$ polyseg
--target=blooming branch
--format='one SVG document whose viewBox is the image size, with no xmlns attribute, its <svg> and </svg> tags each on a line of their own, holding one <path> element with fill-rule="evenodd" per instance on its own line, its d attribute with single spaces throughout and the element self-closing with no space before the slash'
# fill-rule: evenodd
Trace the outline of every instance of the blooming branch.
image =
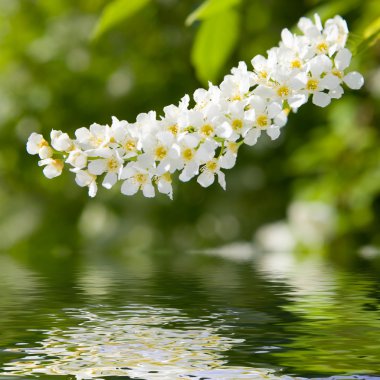
<svg viewBox="0 0 380 380">
<path fill-rule="evenodd" d="M 90 197 L 96 196 L 99 179 L 108 190 L 121 180 L 121 193 L 131 196 L 141 190 L 146 197 L 154 197 L 157 191 L 172 197 L 172 175 L 178 172 L 180 181 L 186 182 L 195 177 L 201 186 L 208 187 L 217 179 L 222 188 L 226 188 L 224 170 L 232 168 L 235 164 L 239 148 L 243 144 L 254 146 L 263 132 L 273 140 L 277 139 L 286 123 L 289 112 L 296 110 L 311 98 L 313 104 L 322 107 L 329 105 L 332 99 L 339 99 L 344 93 L 343 84 L 352 89 L 360 89 L 365 81 L 359 72 L 347 72 L 352 54 L 345 46 L 348 34 L 347 23 L 339 16 L 327 20 L 323 28 L 319 15 L 315 15 L 315 21 L 302 17 L 297 25 L 303 34 L 297 35 L 286 29 L 282 31 L 280 45 L 269 50 L 267 57 L 259 55 L 252 59 L 253 70 L 249 70 L 244 62 L 231 70 L 231 74 L 225 76 L 219 87 L 210 83 L 208 89 L 197 89 L 193 95 L 194 105 L 190 106 L 190 97 L 186 94 L 177 105 L 170 105 L 164 108 L 164 115 L 158 118 L 154 111 L 138 115 L 134 124 L 113 117 L 111 125 L 92 124 L 89 128 L 80 128 L 75 131 L 75 139 L 70 138 L 65 132 L 53 130 L 50 135 L 51 145 L 40 134 L 32 133 L 27 143 L 28 154 L 38 154 L 41 159 L 38 164 L 44 167 L 43 172 L 47 178 L 59 177 L 66 163 L 75 175 L 76 183 L 82 187 L 88 187 Z"/>
</svg>

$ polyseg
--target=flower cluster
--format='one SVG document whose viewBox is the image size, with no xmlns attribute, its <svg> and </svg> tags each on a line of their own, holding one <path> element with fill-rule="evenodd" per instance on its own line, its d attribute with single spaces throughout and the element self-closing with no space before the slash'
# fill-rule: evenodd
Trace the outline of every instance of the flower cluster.
<svg viewBox="0 0 380 380">
<path fill-rule="evenodd" d="M 172 199 L 172 175 L 179 171 L 179 179 L 184 182 L 196 177 L 201 186 L 208 187 L 217 179 L 222 188 L 226 187 L 224 170 L 232 168 L 235 164 L 239 147 L 243 144 L 254 146 L 264 131 L 272 140 L 278 138 L 290 112 L 294 112 L 310 99 L 316 106 L 325 107 L 334 99 L 340 98 L 344 94 L 343 83 L 352 89 L 359 89 L 364 83 L 362 75 L 356 72 L 346 72 L 351 60 L 352 53 L 345 47 L 348 31 L 346 21 L 339 16 L 327 20 L 324 27 L 316 14 L 314 21 L 302 17 L 297 25 L 303 34 L 297 35 L 286 29 L 282 31 L 280 45 L 269 50 L 267 57 L 259 55 L 252 59 L 252 70 L 243 62 L 231 70 L 231 74 L 225 76 L 219 87 L 210 83 L 208 89 L 198 89 L 194 92 L 192 106 L 190 95 L 185 95 L 178 105 L 170 105 L 164 108 L 164 115 L 158 118 L 153 111 L 138 115 L 134 123 L 119 120 L 113 116 L 111 125 L 92 124 L 89 128 L 80 128 L 75 131 L 75 140 L 61 131 L 51 131 L 51 145 L 40 134 L 34 133 L 28 138 L 27 151 L 40 157 L 39 165 L 44 167 L 43 172 L 46 177 L 52 178 L 60 175 L 65 165 L 69 165 L 79 186 L 88 187 L 90 197 L 96 196 L 98 178 L 108 190 L 121 180 L 121 193 L 131 196 L 141 190 L 146 197 L 153 197 L 156 191 L 166 194 Z"/>
</svg>

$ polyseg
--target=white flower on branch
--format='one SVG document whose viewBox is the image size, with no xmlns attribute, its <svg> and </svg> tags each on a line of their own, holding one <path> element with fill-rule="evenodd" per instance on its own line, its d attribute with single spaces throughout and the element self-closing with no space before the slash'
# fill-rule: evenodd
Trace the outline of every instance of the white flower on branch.
<svg viewBox="0 0 380 380">
<path fill-rule="evenodd" d="M 303 17 L 297 22 L 302 35 L 293 34 L 287 28 L 282 31 L 279 46 L 270 49 L 266 57 L 259 55 L 250 60 L 253 67 L 250 71 L 245 63 L 241 62 L 226 75 L 219 87 L 210 83 L 208 89 L 197 89 L 191 96 L 185 95 L 178 104 L 165 107 L 163 116 L 158 117 L 154 111 L 138 115 L 134 123 L 112 117 L 112 126 L 93 123 L 89 128 L 80 128 L 75 131 L 75 139 L 71 139 L 66 132 L 52 130 L 50 145 L 41 134 L 31 133 L 27 143 L 27 153 L 40 156 L 39 165 L 44 167 L 43 173 L 49 179 L 60 175 L 66 162 L 71 167 L 77 185 L 87 187 L 91 197 L 96 196 L 98 179 L 102 180 L 102 186 L 110 190 L 118 181 L 122 182 L 121 193 L 131 196 L 141 190 L 145 197 L 154 197 L 157 191 L 173 198 L 172 178 L 177 173 L 180 181 L 186 182 L 196 177 L 199 184 L 204 187 L 212 185 L 216 178 L 222 188 L 226 188 L 224 169 L 230 169 L 235 165 L 239 148 L 242 144 L 255 145 L 264 132 L 272 140 L 277 139 L 286 123 L 290 111 L 294 112 L 310 99 L 316 106 L 325 107 L 334 99 L 339 99 L 344 93 L 343 85 L 359 90 L 365 81 L 359 72 L 346 72 L 351 62 L 352 53 L 345 47 L 348 34 L 347 24 L 339 15 L 327 20 L 324 26 L 317 14 L 313 20 Z"/>
</svg>

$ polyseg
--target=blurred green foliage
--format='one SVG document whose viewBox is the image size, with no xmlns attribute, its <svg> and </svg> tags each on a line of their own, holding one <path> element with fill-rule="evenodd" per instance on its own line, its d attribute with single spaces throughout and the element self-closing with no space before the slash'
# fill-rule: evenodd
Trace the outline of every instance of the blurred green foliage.
<svg viewBox="0 0 380 380">
<path fill-rule="evenodd" d="M 295 200 L 326 202 L 338 215 L 335 232 L 325 246 L 331 256 L 355 264 L 357 248 L 363 246 L 380 246 L 380 158 L 379 154 L 380 48 L 377 37 L 380 2 L 373 0 L 328 1 L 310 0 L 284 2 L 280 0 L 203 1 L 156 0 L 152 1 L 58 0 L 0 0 L 0 249 L 24 259 L 67 257 L 85 252 L 101 251 L 110 253 L 169 248 L 184 249 L 218 245 L 238 240 L 250 241 L 261 225 L 286 218 L 287 207 Z M 161 195 L 152 200 L 137 196 L 130 198 L 122 196 L 118 189 L 100 190 L 96 199 L 89 199 L 85 190 L 75 185 L 72 173 L 68 172 L 53 181 L 45 179 L 35 159 L 25 153 L 25 144 L 30 132 L 35 131 L 48 135 L 53 128 L 73 134 L 75 129 L 95 122 L 108 124 L 112 115 L 132 121 L 138 113 L 154 109 L 160 114 L 163 107 L 176 102 L 186 93 L 191 93 L 209 79 L 216 83 L 240 60 L 248 62 L 255 54 L 261 54 L 279 42 L 281 28 L 294 26 L 298 18 L 316 11 L 327 17 L 339 12 L 347 19 L 352 34 L 350 44 L 372 45 L 353 58 L 353 66 L 367 78 L 365 88 L 336 101 L 326 110 L 307 105 L 291 117 L 282 138 L 272 144 L 265 136 L 258 146 L 241 148 L 237 166 L 227 173 L 227 193 L 216 186 L 204 190 L 197 183 L 176 184 L 174 202 Z"/>
</svg>

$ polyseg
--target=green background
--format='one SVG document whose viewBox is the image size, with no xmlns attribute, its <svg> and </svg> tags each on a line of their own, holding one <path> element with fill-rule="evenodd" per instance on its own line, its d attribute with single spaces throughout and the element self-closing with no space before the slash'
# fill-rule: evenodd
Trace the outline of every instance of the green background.
<svg viewBox="0 0 380 380">
<path fill-rule="evenodd" d="M 376 1 L 259 0 L 221 1 L 221 9 L 196 14 L 185 24 L 187 18 L 203 2 L 192 0 L 154 0 L 142 2 L 130 15 L 111 16 L 108 30 L 98 30 L 108 2 L 100 0 L 0 0 L 0 251 L 28 262 L 66 260 L 85 253 L 115 255 L 136 251 L 174 250 L 180 254 L 184 251 L 208 248 L 240 241 L 256 244 L 255 234 L 260 227 L 278 221 L 289 221 L 288 210 L 294 202 L 321 202 L 333 212 L 329 230 L 317 243 L 298 242 L 296 253 L 325 255 L 343 265 L 364 265 L 379 266 L 380 226 L 380 153 L 379 146 L 380 72 L 380 45 L 374 39 L 361 43 L 363 37 L 373 33 L 379 25 L 380 3 Z M 112 115 L 131 121 L 141 112 L 156 110 L 159 115 L 164 106 L 178 102 L 183 95 L 205 85 L 207 78 L 217 84 L 241 59 L 249 63 L 252 57 L 278 44 L 282 27 L 293 28 L 300 17 L 318 12 L 325 18 L 340 13 L 347 20 L 351 34 L 349 46 L 360 51 L 353 57 L 352 68 L 363 73 L 366 83 L 360 91 L 347 90 L 343 98 L 322 109 L 308 104 L 292 115 L 280 139 L 272 143 L 265 135 L 257 146 L 241 148 L 236 166 L 226 173 L 227 192 L 215 185 L 205 190 L 195 182 L 174 184 L 174 201 L 161 194 L 150 200 L 142 196 L 124 197 L 117 186 L 111 191 L 101 188 L 95 199 L 89 199 L 86 189 L 76 186 L 73 174 L 67 171 L 59 178 L 47 180 L 37 165 L 37 158 L 26 154 L 25 145 L 30 132 L 36 131 L 48 137 L 51 129 L 63 130 L 73 136 L 75 129 L 97 122 L 103 124 L 110 123 Z"/>
</svg>

